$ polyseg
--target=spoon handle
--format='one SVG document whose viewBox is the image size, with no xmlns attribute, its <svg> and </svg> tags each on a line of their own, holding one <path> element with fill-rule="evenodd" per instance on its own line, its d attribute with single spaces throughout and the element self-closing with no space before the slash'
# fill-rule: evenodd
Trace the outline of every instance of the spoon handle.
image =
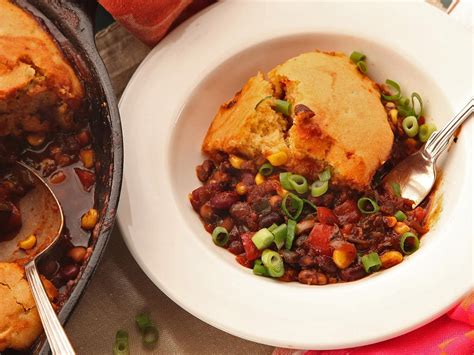
<svg viewBox="0 0 474 355">
<path fill-rule="evenodd" d="M 65 332 L 54 311 L 46 293 L 37 270 L 35 262 L 31 260 L 25 267 L 25 271 L 27 279 L 31 288 L 32 293 L 48 340 L 53 354 L 64 355 L 74 355 L 75 352 Z"/>
<path fill-rule="evenodd" d="M 471 97 L 467 104 L 463 108 L 453 119 L 440 130 L 433 133 L 427 142 L 424 149 L 425 151 L 431 158 L 434 162 L 438 158 L 448 145 L 449 141 L 452 136 L 463 122 L 473 113 L 474 109 L 474 98 Z"/>
</svg>

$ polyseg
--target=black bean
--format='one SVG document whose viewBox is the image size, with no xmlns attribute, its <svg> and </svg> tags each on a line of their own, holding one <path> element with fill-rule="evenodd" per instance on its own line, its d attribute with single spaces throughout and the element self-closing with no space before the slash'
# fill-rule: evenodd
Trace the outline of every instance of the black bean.
<svg viewBox="0 0 474 355">
<path fill-rule="evenodd" d="M 259 228 L 265 228 L 269 227 L 273 224 L 279 224 L 282 220 L 282 216 L 276 212 L 271 212 L 271 213 L 259 217 Z"/>
<path fill-rule="evenodd" d="M 209 178 L 213 172 L 215 168 L 215 165 L 211 160 L 207 159 L 202 164 L 197 166 L 196 169 L 196 173 L 199 180 L 203 182 L 206 182 Z"/>
<path fill-rule="evenodd" d="M 367 275 L 365 271 L 361 265 L 357 265 L 350 267 L 340 271 L 340 275 L 342 280 L 347 281 L 352 281 L 360 279 L 366 276 Z"/>
<path fill-rule="evenodd" d="M 283 250 L 282 251 L 281 249 L 280 254 L 286 263 L 293 264 L 295 264 L 299 262 L 300 256 L 299 254 L 293 251 Z"/>
<path fill-rule="evenodd" d="M 338 269 L 332 258 L 328 256 L 319 256 L 315 259 L 317 264 L 321 269 L 321 270 L 329 274 L 336 274 Z"/>
</svg>

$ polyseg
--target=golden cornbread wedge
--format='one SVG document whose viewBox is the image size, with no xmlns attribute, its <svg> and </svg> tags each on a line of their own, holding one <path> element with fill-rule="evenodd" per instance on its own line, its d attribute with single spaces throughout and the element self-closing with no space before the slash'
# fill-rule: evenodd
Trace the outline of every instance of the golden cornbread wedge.
<svg viewBox="0 0 474 355">
<path fill-rule="evenodd" d="M 0 136 L 11 134 L 18 135 L 24 131 L 38 133 L 47 131 L 56 124 L 63 128 L 70 128 L 73 124 L 73 110 L 79 107 L 84 95 L 84 90 L 74 71 L 64 57 L 57 44 L 50 35 L 35 19 L 32 15 L 21 9 L 8 0 L 0 0 Z"/>
</svg>

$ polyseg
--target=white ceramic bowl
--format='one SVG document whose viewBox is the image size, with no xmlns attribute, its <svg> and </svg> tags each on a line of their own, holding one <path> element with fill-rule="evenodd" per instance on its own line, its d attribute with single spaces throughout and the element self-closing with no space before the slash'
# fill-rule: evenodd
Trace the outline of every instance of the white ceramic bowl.
<svg viewBox="0 0 474 355">
<path fill-rule="evenodd" d="M 427 117 L 441 126 L 464 102 L 472 91 L 472 74 L 469 33 L 458 27 L 441 13 L 425 4 L 327 3 L 303 2 L 223 2 L 205 10 L 178 28 L 154 49 L 135 73 L 120 102 L 125 142 L 125 178 L 119 214 L 119 223 L 129 248 L 141 267 L 155 284 L 179 305 L 204 321 L 238 336 L 263 343 L 287 347 L 322 349 L 341 348 L 371 343 L 399 335 L 424 324 L 444 312 L 462 297 L 472 286 L 472 198 L 472 125 L 472 121 L 465 126 L 459 141 L 450 151 L 450 158 L 444 166 L 443 183 L 440 189 L 443 200 L 439 221 L 422 240 L 420 250 L 397 266 L 359 281 L 320 287 L 280 282 L 255 276 L 236 262 L 232 254 L 215 246 L 188 202 L 187 194 L 200 185 L 195 175 L 195 166 L 203 161 L 200 149 L 202 139 L 218 107 L 240 89 L 247 79 L 258 71 L 267 71 L 275 65 L 297 54 L 315 49 L 350 53 L 357 49 L 367 55 L 370 76 L 380 83 L 389 78 L 399 81 L 405 93 L 419 92 L 424 99 Z"/>
</svg>

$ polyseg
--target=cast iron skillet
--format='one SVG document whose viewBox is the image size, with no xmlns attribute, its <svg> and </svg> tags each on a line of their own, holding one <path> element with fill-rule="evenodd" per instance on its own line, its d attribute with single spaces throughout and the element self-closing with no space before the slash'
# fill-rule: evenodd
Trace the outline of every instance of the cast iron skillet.
<svg viewBox="0 0 474 355">
<path fill-rule="evenodd" d="M 96 0 L 14 0 L 18 5 L 36 16 L 50 32 L 56 40 L 82 80 L 91 108 L 90 126 L 94 150 L 100 166 L 96 171 L 95 206 L 100 211 L 101 219 L 92 236 L 93 253 L 87 263 L 82 268 L 73 290 L 64 304 L 59 314 L 60 321 L 64 323 L 71 313 L 91 278 L 103 254 L 113 227 L 119 197 L 122 178 L 123 160 L 122 134 L 119 113 L 114 93 L 105 67 L 95 47 L 93 27 L 93 22 L 96 6 Z M 37 354 L 49 354 L 49 347 L 43 334 L 30 351 Z"/>
</svg>

